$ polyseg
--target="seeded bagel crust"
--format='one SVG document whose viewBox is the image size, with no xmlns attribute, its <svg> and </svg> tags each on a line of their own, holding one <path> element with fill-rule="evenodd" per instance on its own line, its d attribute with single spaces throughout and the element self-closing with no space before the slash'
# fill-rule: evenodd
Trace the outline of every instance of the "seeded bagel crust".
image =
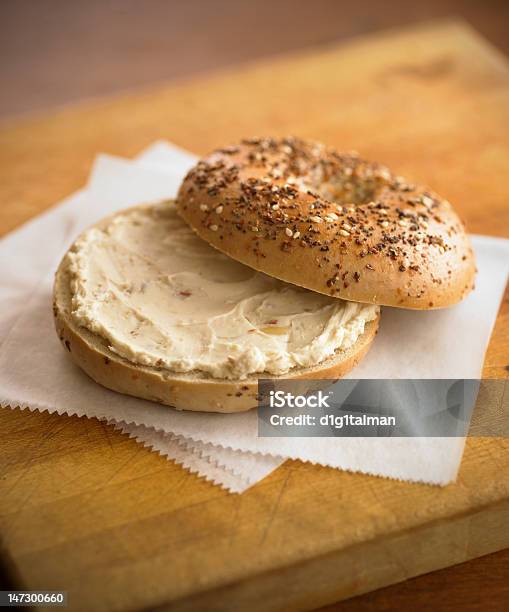
<svg viewBox="0 0 509 612">
<path fill-rule="evenodd" d="M 452 305 L 463 299 L 474 286 L 475 262 L 471 245 L 463 225 L 450 204 L 428 188 L 410 183 L 392 173 L 384 166 L 363 160 L 354 154 L 341 154 L 323 145 L 294 138 L 276 139 L 252 138 L 230 147 L 218 149 L 202 160 L 189 172 L 180 189 L 177 200 L 178 211 L 200 236 L 213 246 L 248 266 L 280 279 L 317 292 L 352 301 L 415 309 L 433 309 Z"/>
<path fill-rule="evenodd" d="M 333 357 L 313 367 L 293 369 L 280 377 L 267 374 L 240 380 L 217 379 L 198 371 L 185 374 L 174 372 L 165 368 L 140 366 L 121 357 L 110 349 L 106 340 L 77 323 L 72 316 L 72 292 L 68 258 L 64 257 L 55 276 L 53 311 L 56 330 L 61 343 L 73 361 L 95 381 L 103 386 L 118 392 L 153 401 L 183 410 L 232 413 L 251 409 L 257 405 L 258 378 L 302 379 L 303 386 L 300 392 L 304 393 L 313 387 L 313 379 L 336 379 L 342 377 L 358 364 L 367 352 L 377 332 L 379 317 L 366 325 L 364 332 L 350 349 L 336 352 Z M 99 223 L 96 227 L 104 227 L 112 218 L 108 218 Z"/>
</svg>

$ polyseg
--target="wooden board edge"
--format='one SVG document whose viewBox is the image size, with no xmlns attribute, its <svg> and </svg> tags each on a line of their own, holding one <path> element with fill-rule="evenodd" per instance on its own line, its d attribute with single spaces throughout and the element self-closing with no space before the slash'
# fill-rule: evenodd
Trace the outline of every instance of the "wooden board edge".
<svg viewBox="0 0 509 612">
<path fill-rule="evenodd" d="M 152 609 L 160 612 L 167 610 L 189 612 L 199 609 L 228 611 L 259 612 L 286 610 L 308 610 L 334 603 L 437 570 L 468 561 L 509 547 L 509 499 L 504 499 L 490 506 L 456 516 L 452 520 L 440 519 L 415 529 L 410 529 L 319 556 L 290 566 L 261 573 L 238 582 L 224 585 L 178 600 L 161 604 Z M 485 536 L 488 526 L 492 533 L 504 534 L 500 541 L 488 541 Z M 369 569 L 363 572 L 365 559 L 369 559 Z"/>
<path fill-rule="evenodd" d="M 320 42 L 300 49 L 292 49 L 269 56 L 263 56 L 245 60 L 237 64 L 220 67 L 209 72 L 194 74 L 188 77 L 179 77 L 169 80 L 161 80 L 134 88 L 127 88 L 105 95 L 97 95 L 18 115 L 0 118 L 0 135 L 13 129 L 24 128 L 31 129 L 42 123 L 52 122 L 60 118 L 87 113 L 121 103 L 126 100 L 141 101 L 169 90 L 198 86 L 202 83 L 230 77 L 246 71 L 255 71 L 277 63 L 296 62 L 311 56 L 328 55 L 385 39 L 391 39 L 398 36 L 421 35 L 446 31 L 453 31 L 493 55 L 509 70 L 509 62 L 505 54 L 481 34 L 465 18 L 451 15 L 432 18 L 417 22 L 385 27 L 374 32 L 367 32 L 337 41 Z"/>
</svg>

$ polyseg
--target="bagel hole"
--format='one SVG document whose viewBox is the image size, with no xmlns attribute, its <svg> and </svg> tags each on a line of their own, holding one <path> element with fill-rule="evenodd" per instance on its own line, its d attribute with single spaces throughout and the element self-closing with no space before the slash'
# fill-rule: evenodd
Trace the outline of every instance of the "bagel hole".
<svg viewBox="0 0 509 612">
<path fill-rule="evenodd" d="M 320 195 L 342 206 L 346 206 L 350 204 L 357 205 L 366 204 L 376 199 L 377 193 L 383 185 L 383 181 L 369 180 L 370 181 L 348 178 L 345 177 L 325 184 L 320 185 L 317 191 Z"/>
</svg>

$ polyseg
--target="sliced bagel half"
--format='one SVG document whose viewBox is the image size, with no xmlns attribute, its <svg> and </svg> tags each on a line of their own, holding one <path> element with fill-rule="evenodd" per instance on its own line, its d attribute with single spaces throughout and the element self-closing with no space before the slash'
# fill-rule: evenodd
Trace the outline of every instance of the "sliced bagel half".
<svg viewBox="0 0 509 612">
<path fill-rule="evenodd" d="M 164 363 L 140 363 L 119 340 L 89 323 L 83 318 L 83 295 L 90 289 L 77 284 L 74 266 L 77 255 L 92 258 L 91 252 L 83 249 L 83 238 L 96 231 L 95 238 L 107 240 L 116 224 L 130 214 L 156 214 L 158 222 L 154 227 L 159 227 L 159 214 L 164 221 L 165 214 L 170 214 L 186 227 L 174 211 L 174 202 L 169 202 L 129 209 L 102 221 L 79 237 L 60 264 L 55 277 L 53 310 L 58 337 L 74 363 L 99 384 L 118 392 L 168 405 L 180 410 L 232 413 L 251 409 L 257 405 L 258 379 L 266 378 L 299 379 L 303 381 L 302 392 L 313 389 L 317 379 L 336 379 L 342 377 L 358 364 L 367 352 L 377 332 L 379 321 L 379 310 L 363 327 L 353 343 L 338 349 L 318 363 L 302 366 L 296 365 L 278 375 L 267 371 L 256 371 L 237 378 L 230 371 L 227 377 L 219 377 L 200 369 L 178 371 Z M 110 290 L 97 291 L 102 285 L 97 281 L 91 296 L 92 311 L 100 307 L 108 291 L 124 291 L 134 266 L 123 272 L 127 275 Z M 226 257 L 204 243 L 189 229 L 191 239 L 197 241 L 198 247 L 208 249 L 219 257 Z M 118 240 L 118 248 L 125 258 L 133 256 L 124 240 Z M 112 267 L 114 277 L 119 263 L 109 258 L 105 266 Z M 335 304 L 340 300 L 308 292 L 322 300 L 329 300 Z M 123 324 L 129 317 L 118 310 Z M 293 287 L 290 291 L 308 291 Z M 159 240 L 156 231 L 152 240 Z M 285 284 L 274 280 L 278 287 Z M 236 267 L 243 265 L 231 260 Z M 186 278 L 183 272 L 178 279 Z M 85 265 L 92 265 L 86 258 Z M 208 303 L 203 300 L 203 308 Z"/>
</svg>

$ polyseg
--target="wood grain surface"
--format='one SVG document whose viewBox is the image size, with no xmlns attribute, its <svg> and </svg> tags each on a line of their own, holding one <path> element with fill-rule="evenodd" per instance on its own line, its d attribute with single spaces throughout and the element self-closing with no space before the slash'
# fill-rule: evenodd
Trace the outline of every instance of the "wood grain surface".
<svg viewBox="0 0 509 612">
<path fill-rule="evenodd" d="M 187 79 L 191 76 L 238 65 L 244 62 L 325 43 L 333 43 L 390 27 L 401 27 L 432 19 L 454 15 L 468 20 L 485 38 L 509 54 L 507 30 L 509 3 L 505 0 L 401 0 L 362 2 L 347 0 L 255 0 L 213 0 L 91 0 L 70 2 L 66 0 L 1 0 L 0 5 L 0 81 L 2 88 L 0 99 L 0 117 L 19 115 L 136 89 L 172 79 Z"/>
<path fill-rule="evenodd" d="M 0 548 L 21 583 L 30 588 L 69 590 L 72 610 L 96 610 L 153 608 L 258 610 L 315 607 L 509 547 L 509 440 L 469 438 L 457 483 L 444 488 L 402 483 L 290 461 L 241 497 L 227 494 L 93 420 L 4 409 L 0 413 Z M 0 133 L 0 226 L 3 234 L 46 208 L 83 183 L 98 150 L 129 156 L 160 137 L 199 153 L 249 134 L 292 134 L 319 139 L 343 149 L 355 149 L 435 188 L 456 205 L 471 231 L 508 237 L 509 221 L 509 70 L 505 60 L 466 26 L 453 22 L 441 22 L 294 56 L 178 86 L 115 99 L 5 126 Z M 509 301 L 507 291 L 485 361 L 484 375 L 507 378 L 509 358 Z"/>
</svg>

